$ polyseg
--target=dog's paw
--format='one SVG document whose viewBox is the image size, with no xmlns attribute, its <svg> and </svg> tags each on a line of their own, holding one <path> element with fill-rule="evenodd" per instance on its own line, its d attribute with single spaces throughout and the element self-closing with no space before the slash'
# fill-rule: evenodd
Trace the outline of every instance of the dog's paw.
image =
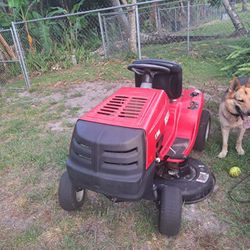
<svg viewBox="0 0 250 250">
<path fill-rule="evenodd" d="M 227 154 L 227 151 L 221 151 L 219 155 L 218 154 L 218 158 L 225 158 Z"/>
<path fill-rule="evenodd" d="M 239 156 L 240 155 L 244 155 L 245 153 L 244 149 L 240 146 L 236 146 L 236 150 Z"/>
</svg>

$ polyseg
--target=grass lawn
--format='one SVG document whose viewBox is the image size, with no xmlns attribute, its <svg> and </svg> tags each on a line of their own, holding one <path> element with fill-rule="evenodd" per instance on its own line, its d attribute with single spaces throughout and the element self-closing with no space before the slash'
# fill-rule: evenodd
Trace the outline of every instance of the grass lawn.
<svg viewBox="0 0 250 250">
<path fill-rule="evenodd" d="M 190 33 L 190 35 L 205 35 L 203 36 L 212 35 L 221 35 L 219 36 L 226 35 L 231 35 L 234 31 L 234 27 L 229 17 L 228 16 L 226 20 L 221 20 L 219 19 L 208 22 L 197 27 L 191 28 Z M 246 29 L 249 30 L 250 28 L 250 12 L 242 12 L 238 7 L 237 11 L 237 15 L 238 14 Z"/>
<path fill-rule="evenodd" d="M 213 171 L 217 180 L 215 190 L 209 198 L 202 202 L 191 205 L 184 205 L 182 227 L 179 235 L 174 238 L 167 238 L 159 234 L 157 227 L 158 212 L 153 202 L 143 201 L 114 204 L 102 195 L 88 192 L 86 202 L 80 211 L 68 213 L 62 210 L 59 206 L 57 198 L 58 181 L 64 170 L 72 131 L 77 118 L 115 90 L 123 85 L 133 86 L 133 74 L 125 69 L 130 61 L 115 61 L 93 62 L 70 69 L 46 74 L 32 79 L 33 84 L 30 91 L 15 92 L 7 91 L 2 92 L 0 98 L 0 142 L 0 180 L 1 186 L 0 201 L 0 249 L 250 249 L 250 237 L 249 204 L 239 203 L 228 198 L 228 191 L 240 178 L 234 179 L 228 176 L 228 169 L 236 164 L 241 168 L 243 177 L 249 171 L 250 153 L 250 135 L 248 130 L 244 138 L 245 156 L 238 156 L 234 149 L 236 133 L 231 133 L 229 153 L 225 159 L 221 160 L 216 157 L 220 151 L 221 143 L 221 136 L 217 113 L 220 98 L 227 87 L 228 78 L 224 76 L 219 69 L 222 62 L 216 59 L 202 59 L 202 46 L 211 46 L 211 44 L 199 44 L 189 57 L 183 54 L 182 47 L 177 47 L 168 54 L 163 50 L 158 53 L 154 46 L 145 48 L 149 57 L 173 59 L 183 64 L 185 86 L 194 85 L 206 92 L 206 107 L 212 113 L 212 127 L 210 140 L 204 152 L 200 153 L 194 152 L 193 156 L 205 162 Z M 234 192 L 235 197 L 242 199 L 249 198 L 249 179 Z"/>
</svg>

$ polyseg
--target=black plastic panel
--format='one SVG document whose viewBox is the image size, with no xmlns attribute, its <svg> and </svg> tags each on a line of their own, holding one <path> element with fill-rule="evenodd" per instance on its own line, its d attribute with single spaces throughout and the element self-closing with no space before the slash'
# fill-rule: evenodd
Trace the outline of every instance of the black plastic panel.
<svg viewBox="0 0 250 250">
<path fill-rule="evenodd" d="M 146 158 L 145 151 L 145 135 L 144 130 L 121 127 L 78 120 L 75 127 L 71 141 L 70 152 L 67 162 L 67 169 L 72 182 L 75 186 L 89 189 L 110 196 L 128 200 L 140 199 L 145 191 L 148 180 L 143 180 L 146 178 L 152 179 L 153 177 L 149 176 L 145 168 L 145 162 Z"/>
</svg>

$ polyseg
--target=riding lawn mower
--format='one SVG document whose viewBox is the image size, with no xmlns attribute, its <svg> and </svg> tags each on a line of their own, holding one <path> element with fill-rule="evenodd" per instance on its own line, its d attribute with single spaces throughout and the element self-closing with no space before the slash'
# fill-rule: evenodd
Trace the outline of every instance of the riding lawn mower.
<svg viewBox="0 0 250 250">
<path fill-rule="evenodd" d="M 78 119 L 75 125 L 70 145 L 69 155 L 66 164 L 67 169 L 61 177 L 59 187 L 59 203 L 64 210 L 69 211 L 78 209 L 83 206 L 86 190 L 90 190 L 104 195 L 115 202 L 140 200 L 145 199 L 154 201 L 159 209 L 159 232 L 168 236 L 177 235 L 180 229 L 183 203 L 193 203 L 205 199 L 211 192 L 215 184 L 215 179 L 211 171 L 204 163 L 189 156 L 193 149 L 202 151 L 209 136 L 211 121 L 209 111 L 204 109 L 204 94 L 196 88 L 183 89 L 182 84 L 182 69 L 180 65 L 174 62 L 157 59 L 144 59 L 135 61 L 127 67 L 135 73 L 135 87 L 122 87 L 104 100 L 98 105 Z"/>
</svg>

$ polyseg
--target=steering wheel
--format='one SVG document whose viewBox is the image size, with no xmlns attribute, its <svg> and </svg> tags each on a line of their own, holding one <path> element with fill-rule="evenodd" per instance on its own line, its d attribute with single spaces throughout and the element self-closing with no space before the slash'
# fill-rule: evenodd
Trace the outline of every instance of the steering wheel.
<svg viewBox="0 0 250 250">
<path fill-rule="evenodd" d="M 158 65 L 145 63 L 140 64 L 136 63 L 128 65 L 128 69 L 134 72 L 138 75 L 141 75 L 142 77 L 142 81 L 140 87 L 143 88 L 152 88 L 152 86 L 153 80 L 155 75 L 160 73 L 161 72 L 169 73 L 170 71 L 170 69 L 166 67 Z"/>
<path fill-rule="evenodd" d="M 161 72 L 168 73 L 170 72 L 170 69 L 166 67 L 152 64 L 130 64 L 129 66 L 128 64 L 128 69 L 136 73 L 137 74 L 142 75 L 146 73 L 148 73 L 152 76 L 154 76 L 156 74 Z"/>
</svg>

